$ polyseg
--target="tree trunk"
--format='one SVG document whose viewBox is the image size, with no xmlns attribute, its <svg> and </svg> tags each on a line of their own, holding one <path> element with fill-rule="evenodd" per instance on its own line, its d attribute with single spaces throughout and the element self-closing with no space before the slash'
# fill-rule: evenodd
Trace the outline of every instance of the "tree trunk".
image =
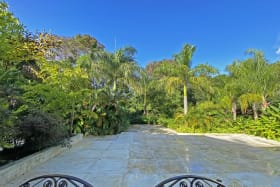
<svg viewBox="0 0 280 187">
<path fill-rule="evenodd" d="M 233 116 L 233 120 L 236 121 L 237 114 L 236 109 L 237 109 L 236 100 L 233 100 L 232 103 L 232 110 Z"/>
<path fill-rule="evenodd" d="M 255 101 L 252 106 L 252 108 L 254 116 L 254 120 L 257 120 L 258 118 L 257 107 Z"/>
<path fill-rule="evenodd" d="M 70 131 L 69 129 L 70 133 L 70 137 L 73 133 L 73 125 L 75 112 L 73 109 L 71 113 L 70 126 Z"/>
<path fill-rule="evenodd" d="M 143 110 L 143 114 L 146 115 L 147 113 L 147 100 L 146 102 L 147 98 L 146 100 L 147 95 L 146 92 L 146 87 L 144 90 L 144 101 L 143 105 L 144 103 Z"/>
<path fill-rule="evenodd" d="M 186 115 L 188 111 L 188 107 L 187 94 L 187 87 L 188 86 L 184 85 L 184 114 Z"/>
<path fill-rule="evenodd" d="M 264 112 L 268 106 L 268 101 L 267 103 L 266 98 L 263 94 L 262 99 L 262 103 L 261 107 Z"/>
</svg>

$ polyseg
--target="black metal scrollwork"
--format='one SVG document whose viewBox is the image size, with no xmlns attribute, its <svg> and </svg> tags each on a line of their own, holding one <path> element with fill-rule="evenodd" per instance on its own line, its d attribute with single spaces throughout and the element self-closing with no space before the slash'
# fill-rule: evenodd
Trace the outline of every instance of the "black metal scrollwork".
<svg viewBox="0 0 280 187">
<path fill-rule="evenodd" d="M 179 185 L 181 187 L 188 187 L 189 186 L 187 182 L 185 181 L 181 181 Z"/>
<path fill-rule="evenodd" d="M 79 178 L 72 176 L 66 175 L 62 175 L 58 174 L 56 175 L 45 175 L 33 178 L 20 185 L 19 187 L 92 187 L 94 186 L 85 181 Z"/>
<path fill-rule="evenodd" d="M 45 182 L 44 180 L 43 187 L 50 187 L 54 186 L 54 182 L 50 179 L 47 179 Z"/>
<path fill-rule="evenodd" d="M 204 177 L 193 175 L 182 175 L 180 176 L 173 177 L 165 180 L 156 185 L 156 187 L 177 187 L 175 186 L 182 187 L 227 187 L 221 183 L 221 180 L 215 180 Z"/>
<path fill-rule="evenodd" d="M 45 175 L 33 178 L 20 185 L 19 187 L 92 187 L 94 186 L 85 181 L 79 178 L 72 176 L 66 175 L 62 175 L 56 174 L 58 175 Z M 221 180 L 215 180 L 204 177 L 193 175 L 180 175 L 182 176 L 178 176 L 170 178 L 169 178 L 161 182 L 157 185 L 154 187 L 177 187 L 175 186 L 182 187 L 227 187 L 221 183 Z"/>
</svg>

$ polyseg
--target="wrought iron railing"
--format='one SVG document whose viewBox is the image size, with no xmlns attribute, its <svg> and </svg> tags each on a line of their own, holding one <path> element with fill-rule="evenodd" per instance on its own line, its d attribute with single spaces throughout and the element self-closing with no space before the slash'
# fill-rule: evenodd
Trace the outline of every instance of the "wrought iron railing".
<svg viewBox="0 0 280 187">
<path fill-rule="evenodd" d="M 92 187 L 94 186 L 85 181 L 79 178 L 73 176 L 56 174 L 57 175 L 45 175 L 33 178 L 20 185 L 19 187 Z M 226 187 L 225 185 L 221 183 L 223 181 L 216 179 L 218 180 L 215 180 L 208 178 L 200 176 L 192 175 L 183 175 L 179 176 L 173 177 L 166 179 L 155 186 L 156 187 L 210 187 Z"/>
<path fill-rule="evenodd" d="M 155 187 L 195 187 L 227 187 L 221 183 L 223 181 L 216 179 L 218 180 L 215 180 L 204 177 L 193 175 L 182 175 L 180 176 L 172 177 L 165 180 L 156 185 Z"/>
<path fill-rule="evenodd" d="M 20 185 L 19 187 L 92 187 L 94 186 L 85 181 L 79 178 L 72 176 L 66 175 L 62 175 L 58 174 L 56 175 L 45 175 L 33 178 Z"/>
</svg>

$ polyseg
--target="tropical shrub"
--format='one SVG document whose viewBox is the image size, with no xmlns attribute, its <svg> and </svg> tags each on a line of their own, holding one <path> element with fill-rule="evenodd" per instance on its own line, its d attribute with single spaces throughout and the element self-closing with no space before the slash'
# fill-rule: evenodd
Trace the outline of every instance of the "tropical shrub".
<svg viewBox="0 0 280 187">
<path fill-rule="evenodd" d="M 239 130 L 252 135 L 260 136 L 271 139 L 280 140 L 280 104 L 278 104 L 278 107 L 274 106 L 270 106 L 264 111 L 263 112 L 262 116 L 256 121 L 253 120 L 249 118 L 250 119 L 243 118 L 238 122 L 239 128 Z"/>
<path fill-rule="evenodd" d="M 8 108 L 4 105 L 0 105 L 0 147 L 6 148 L 7 147 L 12 147 L 13 145 L 13 141 L 12 141 L 17 134 L 17 130 L 14 126 L 15 120 L 16 120 L 16 116 L 12 114 L 12 111 L 8 110 Z M 0 104 L 4 104 L 3 101 L 2 103 L 0 98 Z"/>
<path fill-rule="evenodd" d="M 90 134 L 97 135 L 110 135 L 119 133 L 125 130 L 129 125 L 128 112 L 125 107 L 117 105 L 111 104 L 110 103 L 107 105 L 102 107 L 98 107 L 95 112 L 96 113 L 96 117 L 94 121 L 90 124 L 90 128 L 88 130 Z"/>
<path fill-rule="evenodd" d="M 231 116 L 228 116 L 230 115 L 224 113 L 222 109 L 219 105 L 209 101 L 205 102 L 202 102 L 190 108 L 188 115 L 185 115 L 181 112 L 179 112 L 175 113 L 174 117 L 174 121 L 169 121 L 167 126 L 181 132 L 188 132 L 193 133 L 197 132 L 201 133 L 208 132 L 222 132 L 225 128 L 229 127 L 232 121 L 231 120 Z"/>
<path fill-rule="evenodd" d="M 103 88 L 95 92 L 95 97 L 96 97 L 94 106 L 86 113 L 90 113 L 89 118 L 86 118 L 85 122 L 87 127 L 88 134 L 99 135 L 107 135 L 116 134 L 121 132 L 125 130 L 129 125 L 129 113 L 127 108 L 125 105 L 125 98 L 122 92 L 113 92 L 108 88 Z"/>
<path fill-rule="evenodd" d="M 17 128 L 19 129 L 18 139 L 19 139 L 23 140 L 24 144 L 23 145 L 25 149 L 30 150 L 40 150 L 47 147 L 60 143 L 69 135 L 67 130 L 60 119 L 56 116 L 52 114 L 37 110 L 38 111 L 33 111 L 28 114 L 27 116 L 23 117 L 21 121 L 17 124 Z"/>
</svg>

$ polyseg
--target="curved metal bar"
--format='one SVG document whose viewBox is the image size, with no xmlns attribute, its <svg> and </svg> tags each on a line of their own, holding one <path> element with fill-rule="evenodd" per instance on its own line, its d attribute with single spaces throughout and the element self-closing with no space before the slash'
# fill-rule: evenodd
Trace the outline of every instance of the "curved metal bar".
<svg viewBox="0 0 280 187">
<path fill-rule="evenodd" d="M 19 187 L 41 187 L 39 186 L 46 187 L 94 187 L 91 184 L 77 177 L 72 176 L 68 175 L 54 174 L 50 174 L 52 175 L 44 175 L 33 178 L 20 185 Z"/>
<path fill-rule="evenodd" d="M 192 175 L 180 175 L 182 176 L 177 176 L 166 179 L 161 182 L 154 187 L 173 187 L 177 186 L 182 187 L 227 187 L 221 183 L 223 181 L 219 180 L 215 180 L 208 178 L 200 176 Z"/>
</svg>

